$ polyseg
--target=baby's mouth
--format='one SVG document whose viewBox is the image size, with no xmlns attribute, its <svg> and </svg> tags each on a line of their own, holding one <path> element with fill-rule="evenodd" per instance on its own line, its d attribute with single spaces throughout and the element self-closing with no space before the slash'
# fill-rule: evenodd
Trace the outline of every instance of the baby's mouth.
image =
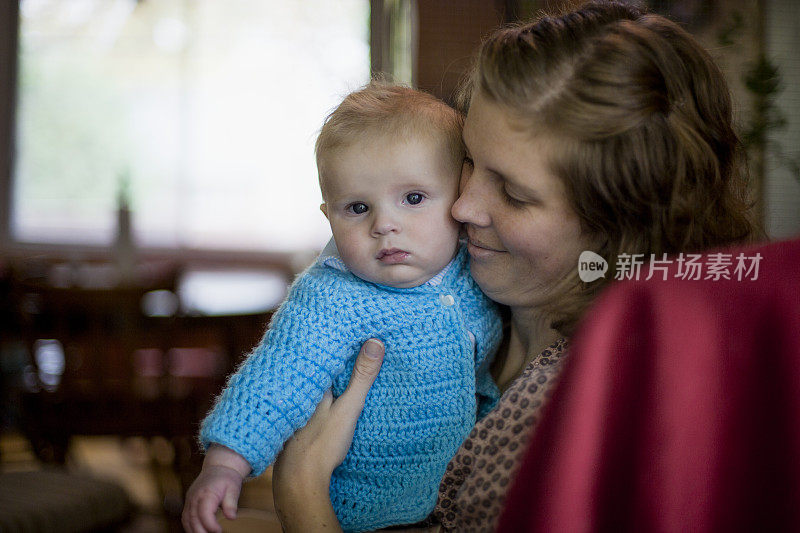
<svg viewBox="0 0 800 533">
<path fill-rule="evenodd" d="M 405 261 L 410 254 L 403 250 L 395 248 L 391 248 L 389 249 L 383 249 L 377 254 L 376 258 L 380 261 L 387 264 L 396 264 Z"/>
</svg>

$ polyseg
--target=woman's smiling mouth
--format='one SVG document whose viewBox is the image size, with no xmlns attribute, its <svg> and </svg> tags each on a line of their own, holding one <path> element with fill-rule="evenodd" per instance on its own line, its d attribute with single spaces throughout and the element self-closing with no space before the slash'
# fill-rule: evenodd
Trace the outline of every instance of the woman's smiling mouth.
<svg viewBox="0 0 800 533">
<path fill-rule="evenodd" d="M 505 251 L 490 246 L 476 239 L 468 233 L 468 251 L 471 256 L 475 258 L 483 258 L 492 256 L 501 253 L 505 253 Z"/>
</svg>

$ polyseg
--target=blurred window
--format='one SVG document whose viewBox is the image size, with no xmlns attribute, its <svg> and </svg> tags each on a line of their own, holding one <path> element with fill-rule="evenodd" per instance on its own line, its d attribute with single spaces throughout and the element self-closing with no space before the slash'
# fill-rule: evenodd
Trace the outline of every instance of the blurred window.
<svg viewBox="0 0 800 533">
<path fill-rule="evenodd" d="M 312 144 L 325 116 L 347 92 L 367 82 L 369 75 L 369 0 L 21 0 L 20 11 L 17 142 L 12 229 L 14 239 L 27 242 L 109 244 L 114 238 L 119 195 L 131 199 L 134 238 L 142 246 L 287 251 L 321 248 L 331 235 L 321 211 Z"/>
<path fill-rule="evenodd" d="M 181 312 L 192 315 L 209 315 L 213 316 L 243 314 L 253 314 L 264 313 L 277 307 L 286 295 L 287 286 L 286 279 L 280 274 L 258 270 L 222 270 L 218 271 L 188 270 L 182 276 L 176 291 Z"/>
</svg>

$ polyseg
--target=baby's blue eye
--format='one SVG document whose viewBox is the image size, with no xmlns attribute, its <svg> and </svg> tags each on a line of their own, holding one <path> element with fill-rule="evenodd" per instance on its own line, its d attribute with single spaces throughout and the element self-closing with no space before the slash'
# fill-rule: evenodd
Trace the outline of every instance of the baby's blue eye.
<svg viewBox="0 0 800 533">
<path fill-rule="evenodd" d="M 359 202 L 350 205 L 349 210 L 355 214 L 362 214 L 368 211 L 368 206 L 363 203 Z"/>
<path fill-rule="evenodd" d="M 408 203 L 412 205 L 416 205 L 422 202 L 423 198 L 423 195 L 419 193 L 409 193 L 406 197 L 407 204 Z"/>
</svg>

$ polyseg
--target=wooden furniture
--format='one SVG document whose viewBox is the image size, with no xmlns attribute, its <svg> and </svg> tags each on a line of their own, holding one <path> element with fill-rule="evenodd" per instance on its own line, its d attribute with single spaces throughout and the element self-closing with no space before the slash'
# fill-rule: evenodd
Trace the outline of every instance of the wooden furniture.
<svg viewBox="0 0 800 533">
<path fill-rule="evenodd" d="M 231 316 L 185 316 L 151 317 L 142 313 L 142 298 L 152 290 L 174 291 L 174 276 L 167 277 L 164 283 L 147 286 L 88 289 L 77 287 L 58 288 L 39 280 L 18 279 L 11 275 L 4 285 L 6 296 L 1 314 L 7 319 L 0 337 L 15 337 L 27 347 L 31 359 L 19 394 L 19 425 L 39 458 L 46 463 L 63 464 L 67 457 L 71 437 L 77 435 L 104 435 L 161 437 L 172 444 L 171 469 L 181 482 L 178 491 L 165 483 L 160 487 L 167 514 L 179 515 L 185 490 L 199 471 L 201 460 L 196 440 L 199 423 L 222 388 L 226 377 L 246 353 L 259 341 L 268 322 L 269 313 Z"/>
</svg>

